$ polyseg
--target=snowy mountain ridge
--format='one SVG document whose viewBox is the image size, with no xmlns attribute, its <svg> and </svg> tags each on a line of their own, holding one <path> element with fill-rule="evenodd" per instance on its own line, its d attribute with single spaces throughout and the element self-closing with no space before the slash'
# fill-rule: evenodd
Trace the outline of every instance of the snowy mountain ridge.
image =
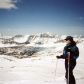
<svg viewBox="0 0 84 84">
<path fill-rule="evenodd" d="M 20 44 L 24 43 L 28 44 L 31 43 L 42 44 L 49 43 L 53 43 L 58 42 L 66 38 L 67 35 L 58 35 L 54 33 L 50 33 L 49 32 L 45 33 L 34 34 L 28 35 L 16 35 L 12 37 L 10 37 L 8 38 L 8 36 L 4 36 L 0 38 L 0 41 L 1 39 L 4 44 L 9 43 L 15 43 L 19 44 L 20 42 Z M 84 37 L 80 35 L 81 36 L 75 35 L 73 36 L 76 41 L 79 41 L 84 40 Z M 7 38 L 6 38 L 6 37 L 7 37 Z"/>
</svg>

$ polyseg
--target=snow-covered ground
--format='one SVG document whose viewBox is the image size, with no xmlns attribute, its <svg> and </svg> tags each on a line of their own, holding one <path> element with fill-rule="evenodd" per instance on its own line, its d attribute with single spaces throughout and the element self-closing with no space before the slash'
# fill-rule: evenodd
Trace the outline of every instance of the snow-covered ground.
<svg viewBox="0 0 84 84">
<path fill-rule="evenodd" d="M 48 43 L 45 43 L 41 45 L 35 44 L 33 43 L 25 45 L 27 46 L 42 47 L 42 48 L 44 47 L 45 49 L 40 51 L 36 53 L 31 57 L 27 58 L 19 59 L 12 56 L 2 55 L 0 55 L 0 84 L 66 84 L 64 74 L 65 76 L 64 60 L 62 59 L 58 60 L 56 59 L 56 55 L 58 55 L 62 54 L 63 47 L 65 46 L 65 43 L 59 42 L 61 43 L 53 43 L 49 41 Z M 74 74 L 76 78 L 76 84 L 84 84 L 84 63 L 83 59 L 84 51 L 83 52 L 84 48 L 84 41 L 83 41 L 80 43 L 76 45 L 78 46 L 80 51 L 80 55 L 78 59 L 77 60 L 77 65 L 75 69 L 74 70 Z M 6 45 L 0 44 L 0 47 L 4 46 L 3 47 L 8 45 L 9 46 L 13 46 L 11 45 L 15 46 L 12 44 L 13 45 L 4 44 Z"/>
</svg>

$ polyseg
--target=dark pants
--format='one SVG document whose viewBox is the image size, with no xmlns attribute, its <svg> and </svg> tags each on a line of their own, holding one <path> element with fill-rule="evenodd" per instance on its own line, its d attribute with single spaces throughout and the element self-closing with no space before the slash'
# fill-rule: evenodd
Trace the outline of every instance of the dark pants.
<svg viewBox="0 0 84 84">
<path fill-rule="evenodd" d="M 69 64 L 69 84 L 76 84 L 75 78 L 73 74 L 73 69 L 75 68 L 76 64 L 76 60 L 71 60 Z M 67 83 L 68 84 L 68 60 L 65 60 L 65 66 L 66 72 L 65 76 Z"/>
</svg>

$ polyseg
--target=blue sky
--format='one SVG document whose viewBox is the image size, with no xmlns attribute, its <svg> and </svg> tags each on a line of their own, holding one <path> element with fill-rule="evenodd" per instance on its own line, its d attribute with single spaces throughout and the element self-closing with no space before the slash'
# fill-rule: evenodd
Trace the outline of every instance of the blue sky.
<svg viewBox="0 0 84 84">
<path fill-rule="evenodd" d="M 10 35 L 17 34 L 30 34 L 34 33 L 49 32 L 53 32 L 59 34 L 73 34 L 84 35 L 84 0 L 0 0 L 0 32 L 4 34 Z"/>
</svg>

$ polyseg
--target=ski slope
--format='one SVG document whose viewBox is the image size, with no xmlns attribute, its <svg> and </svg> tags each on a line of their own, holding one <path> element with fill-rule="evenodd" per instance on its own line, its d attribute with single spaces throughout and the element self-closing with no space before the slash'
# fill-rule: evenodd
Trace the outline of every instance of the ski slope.
<svg viewBox="0 0 84 84">
<path fill-rule="evenodd" d="M 63 59 L 59 60 L 56 59 L 56 55 L 58 55 L 62 54 L 63 47 L 65 46 L 65 43 L 55 43 L 54 45 L 53 41 L 51 42 L 45 43 L 42 45 L 32 44 L 32 43 L 28 45 L 31 46 L 29 45 L 36 47 L 34 46 L 39 47 L 45 47 L 45 49 L 35 54 L 34 55 L 33 57 L 29 58 L 18 59 L 12 56 L 0 55 L 0 84 L 66 84 L 66 81 L 64 76 L 65 74 L 64 61 Z M 76 84 L 84 84 L 84 60 L 83 62 L 84 55 L 83 57 L 84 53 L 84 41 L 80 43 L 76 46 L 78 46 L 80 51 L 80 55 L 78 59 L 77 60 L 77 65 L 75 69 L 74 68 L 74 73 L 76 80 Z M 3 47 L 6 46 L 8 45 L 4 45 Z M 0 45 L 2 46 L 2 44 Z M 28 46 L 27 44 L 26 46 Z"/>
</svg>

